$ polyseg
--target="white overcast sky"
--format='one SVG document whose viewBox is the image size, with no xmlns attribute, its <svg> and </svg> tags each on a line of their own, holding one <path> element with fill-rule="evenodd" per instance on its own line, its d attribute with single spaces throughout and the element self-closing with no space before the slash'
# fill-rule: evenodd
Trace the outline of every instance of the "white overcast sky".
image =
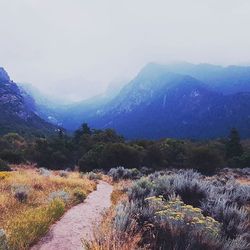
<svg viewBox="0 0 250 250">
<path fill-rule="evenodd" d="M 202 62 L 221 64 L 241 64 L 250 63 L 250 0 L 0 0 L 0 65 L 8 71 L 12 79 L 18 82 L 30 83 L 42 90 L 69 100 L 76 100 L 89 97 L 104 91 L 109 83 L 131 78 L 148 62 L 188 61 L 197 63 Z"/>
</svg>

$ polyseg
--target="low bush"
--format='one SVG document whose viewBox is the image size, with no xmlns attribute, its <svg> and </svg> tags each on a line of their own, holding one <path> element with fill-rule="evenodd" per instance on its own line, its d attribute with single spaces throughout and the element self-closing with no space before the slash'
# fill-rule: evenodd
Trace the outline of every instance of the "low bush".
<svg viewBox="0 0 250 250">
<path fill-rule="evenodd" d="M 245 207 L 249 205 L 250 195 L 249 186 L 237 183 L 232 179 L 225 180 L 213 178 L 208 179 L 198 173 L 191 170 L 181 170 L 176 173 L 166 174 L 163 172 L 157 172 L 134 182 L 132 186 L 128 191 L 128 196 L 129 200 L 133 205 L 130 209 L 129 218 L 137 217 L 139 225 L 143 225 L 145 221 L 152 221 L 152 212 L 145 202 L 145 198 L 152 196 L 163 197 L 167 203 L 169 198 L 169 197 L 178 195 L 184 203 L 185 205 L 199 209 L 204 215 L 212 217 L 220 223 L 222 229 L 218 235 L 223 238 L 223 244 L 232 247 L 228 249 L 231 249 L 239 243 L 246 247 L 250 237 L 249 233 L 250 219 Z M 155 232 L 156 236 L 159 233 L 160 227 Z M 198 244 L 195 249 L 200 249 Z M 183 239 L 188 236 L 182 235 Z M 207 249 L 205 245 L 202 249 Z M 238 249 L 248 249 L 243 247 Z M 155 249 L 160 249 L 159 246 Z M 174 242 L 178 241 L 177 238 Z M 131 210 L 133 206 L 133 212 Z M 211 249 L 217 249 L 216 247 Z M 219 247 L 218 249 L 223 249 Z"/>
<path fill-rule="evenodd" d="M 16 185 L 12 185 L 12 193 L 13 193 L 15 198 L 20 202 L 22 203 L 26 203 L 28 199 L 28 196 L 30 192 L 30 187 L 29 187 L 25 185 L 19 184 L 14 184 Z"/>
<path fill-rule="evenodd" d="M 243 208 L 239 208 L 236 204 L 228 205 L 227 201 L 220 197 L 216 197 L 218 198 L 213 201 L 210 200 L 210 201 L 202 204 L 202 209 L 206 215 L 207 214 L 208 214 L 214 218 L 222 224 L 222 229 L 223 235 L 232 239 L 236 239 L 238 237 L 242 237 L 246 238 L 250 237 L 250 235 L 247 235 L 249 232 L 250 219 L 247 211 Z"/>
<path fill-rule="evenodd" d="M 60 171 L 59 172 L 59 176 L 62 177 L 67 178 L 69 175 L 68 171 L 62 170 Z"/>
<path fill-rule="evenodd" d="M 248 185 L 240 184 L 236 182 L 234 181 L 236 180 L 229 180 L 226 184 L 219 187 L 216 187 L 217 191 L 223 199 L 227 201 L 227 204 L 237 204 L 238 207 L 247 206 L 249 206 L 250 204 L 250 186 Z"/>
<path fill-rule="evenodd" d="M 147 199 L 151 206 L 153 206 L 155 210 L 154 214 L 150 218 L 153 225 L 152 229 L 155 237 L 150 239 L 150 247 L 153 249 L 208 249 L 219 249 L 222 247 L 222 243 L 219 239 L 220 231 L 220 224 L 211 217 L 204 217 L 200 209 L 184 203 L 176 196 L 173 196 L 167 201 L 161 198 L 153 197 Z"/>
<path fill-rule="evenodd" d="M 40 175 L 45 176 L 47 177 L 51 175 L 51 171 L 45 168 L 39 168 L 39 170 L 38 170 L 40 174 Z"/>
<path fill-rule="evenodd" d="M 191 170 L 187 170 L 185 171 L 181 171 L 176 174 L 169 175 L 164 173 L 158 172 L 155 173 L 146 178 L 142 178 L 134 183 L 134 184 L 129 191 L 128 194 L 130 200 L 135 200 L 134 199 L 143 201 L 148 195 L 163 195 L 165 199 L 168 199 L 169 195 L 175 194 L 180 196 L 186 204 L 196 206 L 200 206 L 202 201 L 208 197 L 209 193 L 208 188 L 209 184 L 203 180 L 200 174 Z"/>
<path fill-rule="evenodd" d="M 111 226 L 115 233 L 114 239 L 119 239 L 120 245 L 129 234 L 132 242 L 134 236 L 141 235 L 140 239 L 137 246 L 138 249 L 164 249 L 168 250 L 177 249 L 194 250 L 192 249 L 205 250 L 215 249 L 222 250 L 230 249 L 247 250 L 249 247 L 247 234 L 242 231 L 242 235 L 232 238 L 228 237 L 228 233 L 224 234 L 224 221 L 220 222 L 212 217 L 203 215 L 203 211 L 190 205 L 186 205 L 177 195 L 171 195 L 166 201 L 163 196 L 146 198 L 143 206 L 139 200 L 124 201 L 117 206 L 115 215 Z M 232 216 L 231 221 L 234 216 L 232 213 L 228 218 Z M 235 220 L 232 224 L 236 224 Z M 242 228 L 241 224 L 238 228 Z"/>
<path fill-rule="evenodd" d="M 116 181 L 124 179 L 137 179 L 141 177 L 141 174 L 139 170 L 135 168 L 131 169 L 127 169 L 121 166 L 116 168 L 111 168 L 108 173 L 108 175 L 112 177 L 114 181 Z"/>
<path fill-rule="evenodd" d="M 129 188 L 128 193 L 129 200 L 139 200 L 143 202 L 145 198 L 152 194 L 152 191 L 154 187 L 154 183 L 147 178 L 146 177 L 142 177 L 142 178 L 135 182 L 131 188 Z"/>
<path fill-rule="evenodd" d="M 50 193 L 49 197 L 49 201 L 52 201 L 56 199 L 60 199 L 64 201 L 66 204 L 70 199 L 70 194 L 67 192 L 63 190 L 58 190 L 60 191 L 57 191 Z"/>
<path fill-rule="evenodd" d="M 154 172 L 154 170 L 150 168 L 144 166 L 142 167 L 141 167 L 139 171 L 144 175 L 147 175 L 153 172 Z"/>
<path fill-rule="evenodd" d="M 91 180 L 101 180 L 102 179 L 102 175 L 100 173 L 96 173 L 91 171 L 92 172 L 88 172 L 87 175 L 88 179 Z"/>
<path fill-rule="evenodd" d="M 87 196 L 85 192 L 84 193 L 81 189 L 77 189 L 73 191 L 73 196 L 77 203 L 81 203 L 85 200 Z"/>
<path fill-rule="evenodd" d="M 191 205 L 195 207 L 200 207 L 201 204 L 203 200 L 207 199 L 208 197 L 209 184 L 205 181 L 204 181 L 197 179 L 190 179 L 186 178 L 183 176 L 178 176 L 174 181 L 173 186 L 174 184 L 174 192 L 181 197 L 185 204 Z"/>
</svg>

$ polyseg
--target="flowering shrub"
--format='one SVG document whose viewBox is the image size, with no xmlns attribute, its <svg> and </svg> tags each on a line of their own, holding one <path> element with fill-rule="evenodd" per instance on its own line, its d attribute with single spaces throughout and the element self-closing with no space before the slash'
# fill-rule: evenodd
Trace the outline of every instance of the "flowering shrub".
<svg viewBox="0 0 250 250">
<path fill-rule="evenodd" d="M 181 170 L 174 173 L 157 172 L 134 182 L 132 186 L 128 191 L 129 204 L 123 205 L 119 208 L 117 215 L 118 217 L 121 210 L 127 225 L 131 222 L 131 218 L 137 218 L 138 227 L 144 231 L 142 239 L 143 246 L 149 244 L 152 249 L 185 249 L 186 245 L 194 247 L 189 249 L 249 249 L 250 236 L 249 231 L 250 217 L 245 207 L 249 206 L 250 195 L 249 186 L 237 183 L 231 178 L 225 181 L 220 178 L 213 177 L 207 178 L 198 173 L 191 170 Z M 154 242 L 154 245 L 150 245 L 150 242 Z M 180 241 L 184 245 L 178 245 Z M 124 210 L 128 215 L 124 215 Z M 171 245 L 174 241 L 176 245 Z M 147 229 L 150 224 L 150 230 Z"/>
<path fill-rule="evenodd" d="M 174 197 L 167 201 L 162 197 L 150 197 L 146 199 L 146 200 L 153 204 L 151 205 L 158 207 L 155 213 L 157 220 L 161 223 L 167 221 L 172 228 L 173 228 L 176 223 L 179 226 L 188 227 L 189 229 L 201 232 L 205 231 L 214 235 L 218 235 L 220 232 L 220 224 L 211 217 L 206 217 L 202 214 L 202 210 L 200 208 L 196 208 L 190 205 L 186 205 L 183 201 L 181 201 L 179 197 Z"/>
<path fill-rule="evenodd" d="M 188 249 L 185 247 L 189 246 L 189 249 L 216 249 L 221 246 L 221 244 L 218 239 L 220 234 L 220 229 L 221 225 L 211 217 L 206 217 L 202 214 L 201 209 L 188 205 L 181 201 L 179 197 L 173 196 L 167 201 L 162 197 L 150 197 L 146 199 L 149 203 L 150 206 L 154 207 L 154 218 L 152 215 L 151 220 L 152 224 L 154 225 L 152 231 L 154 235 L 154 239 L 151 246 L 155 249 Z"/>
</svg>

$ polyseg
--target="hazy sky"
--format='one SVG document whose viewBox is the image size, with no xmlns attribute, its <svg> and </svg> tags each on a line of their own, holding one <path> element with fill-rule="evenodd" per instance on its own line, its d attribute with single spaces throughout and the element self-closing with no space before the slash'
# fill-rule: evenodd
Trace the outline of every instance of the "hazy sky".
<svg viewBox="0 0 250 250">
<path fill-rule="evenodd" d="M 142 66 L 151 61 L 158 62 L 178 61 L 203 62 L 222 64 L 241 64 L 250 62 L 250 0 L 0 0 L 0 65 L 6 68 L 12 79 L 18 82 L 30 83 L 44 91 L 56 94 L 66 99 L 76 100 L 89 97 L 104 91 L 109 83 L 132 78 Z"/>
</svg>

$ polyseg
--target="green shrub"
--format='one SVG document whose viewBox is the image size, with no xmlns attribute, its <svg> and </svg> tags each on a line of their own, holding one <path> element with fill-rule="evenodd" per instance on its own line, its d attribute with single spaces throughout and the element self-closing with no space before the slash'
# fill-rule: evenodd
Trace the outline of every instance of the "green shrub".
<svg viewBox="0 0 250 250">
<path fill-rule="evenodd" d="M 7 163 L 1 159 L 0 160 L 0 171 L 10 171 L 11 170 Z"/>
<path fill-rule="evenodd" d="M 218 168 L 223 166 L 223 161 L 219 153 L 205 146 L 202 146 L 198 147 L 192 148 L 189 154 L 188 161 L 188 166 L 191 168 L 197 169 L 199 171 L 204 174 L 209 174 L 209 175 L 213 174 L 216 170 Z"/>
<path fill-rule="evenodd" d="M 76 189 L 75 191 L 74 189 L 73 196 L 77 202 L 82 203 L 86 198 L 87 197 L 86 193 L 79 189 Z"/>
<path fill-rule="evenodd" d="M 0 153 L 0 158 L 9 163 L 14 164 L 19 164 L 23 162 L 25 162 L 25 160 L 23 154 L 21 152 L 9 150 L 6 149 L 4 150 Z"/>
<path fill-rule="evenodd" d="M 250 153 L 248 152 L 243 153 L 241 156 L 235 156 L 228 160 L 228 165 L 233 168 L 243 168 L 250 167 Z"/>
<path fill-rule="evenodd" d="M 114 168 L 118 166 L 123 166 L 126 168 L 134 168 L 132 167 L 137 166 L 139 167 L 141 165 L 142 155 L 140 151 L 135 147 L 128 145 L 124 143 L 108 143 L 110 144 L 106 144 L 102 152 L 100 164 L 106 169 Z"/>
<path fill-rule="evenodd" d="M 94 169 L 100 168 L 101 154 L 103 149 L 103 145 L 96 145 L 96 146 L 83 155 L 78 162 L 79 167 L 81 172 L 89 172 L 93 170 Z"/>
<path fill-rule="evenodd" d="M 142 178 L 135 182 L 132 187 L 128 190 L 128 194 L 129 200 L 140 200 L 142 201 L 151 194 L 154 187 L 154 183 L 151 182 L 149 178 L 143 177 Z"/>
</svg>

